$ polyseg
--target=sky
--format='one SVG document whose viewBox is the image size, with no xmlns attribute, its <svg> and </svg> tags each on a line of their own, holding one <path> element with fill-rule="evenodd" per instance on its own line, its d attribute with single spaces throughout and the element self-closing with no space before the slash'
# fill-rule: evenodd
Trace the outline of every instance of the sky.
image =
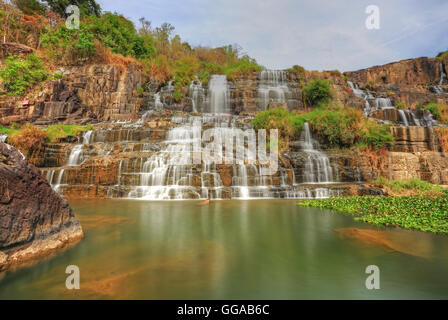
<svg viewBox="0 0 448 320">
<path fill-rule="evenodd" d="M 270 69 L 285 69 L 297 64 L 309 70 L 330 70 L 351 71 L 404 59 L 426 56 L 433 57 L 442 51 L 448 50 L 448 0 L 304 0 L 99 0 L 103 11 L 118 12 L 138 24 L 138 19 L 143 17 L 152 22 L 153 27 L 169 22 L 176 28 L 174 32 L 194 46 L 198 45 L 216 47 L 231 44 L 237 44 L 260 64 Z M 370 4 L 379 7 L 380 29 L 368 29 L 365 24 L 369 16 L 365 10 Z"/>
</svg>

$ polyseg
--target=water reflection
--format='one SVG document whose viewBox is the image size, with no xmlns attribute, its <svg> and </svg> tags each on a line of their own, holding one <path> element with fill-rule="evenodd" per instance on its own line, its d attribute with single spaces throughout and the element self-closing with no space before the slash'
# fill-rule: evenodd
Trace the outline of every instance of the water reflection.
<svg viewBox="0 0 448 320">
<path fill-rule="evenodd" d="M 157 202 L 108 200 L 71 203 L 85 230 L 86 237 L 79 245 L 30 267 L 5 274 L 0 280 L 0 298 L 58 298 L 189 299 L 244 299 L 355 298 L 359 299 L 382 298 L 448 298 L 448 287 L 445 272 L 448 266 L 448 237 L 400 230 L 375 228 L 355 221 L 350 217 L 312 209 L 298 208 L 293 201 L 268 200 L 258 201 L 213 201 L 208 205 L 199 205 L 195 202 Z M 65 267 L 70 264 L 78 265 L 82 271 L 81 290 L 69 293 L 65 288 Z M 374 292 L 365 289 L 365 267 L 372 264 L 378 265 L 382 271 L 381 290 Z"/>
</svg>

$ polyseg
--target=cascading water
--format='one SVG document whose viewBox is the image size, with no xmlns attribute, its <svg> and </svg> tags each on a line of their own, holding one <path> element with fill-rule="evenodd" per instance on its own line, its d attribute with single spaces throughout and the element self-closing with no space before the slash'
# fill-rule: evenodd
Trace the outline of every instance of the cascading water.
<svg viewBox="0 0 448 320">
<path fill-rule="evenodd" d="M 192 108 L 193 112 L 200 112 L 203 108 L 203 106 L 205 102 L 205 91 L 200 81 L 192 81 L 189 88 L 189 95 L 192 101 Z"/>
<path fill-rule="evenodd" d="M 81 144 L 75 145 L 71 151 L 71 152 L 68 159 L 67 166 L 77 166 L 81 164 L 85 159 L 85 156 L 83 150 L 85 145 L 91 144 L 90 143 L 91 137 L 93 131 L 89 130 L 84 133 L 83 138 L 82 137 L 83 143 Z"/>
<path fill-rule="evenodd" d="M 154 96 L 154 101 L 155 109 L 162 109 L 164 105 L 163 104 L 161 101 L 160 93 L 155 93 Z"/>
<path fill-rule="evenodd" d="M 172 115 L 171 120 L 163 119 L 163 129 L 150 127 L 144 118 L 136 121 L 119 121 L 101 124 L 93 131 L 86 132 L 82 138 L 82 144 L 74 145 L 68 158 L 68 165 L 60 169 L 48 168 L 46 172 L 47 179 L 57 191 L 62 192 L 81 179 L 87 189 L 95 185 L 96 167 L 93 161 L 86 164 L 82 170 L 88 169 L 91 176 L 86 182 L 84 177 L 74 179 L 73 171 L 89 157 L 97 157 L 110 156 L 104 165 L 114 164 L 117 170 L 116 181 L 103 187 L 104 194 L 110 197 L 115 197 L 148 200 L 226 199 L 291 198 L 323 198 L 333 196 L 333 191 L 323 184 L 330 184 L 336 179 L 328 158 L 319 150 L 317 142 L 312 137 L 307 123 L 303 134 L 301 154 L 307 159 L 303 164 L 304 180 L 296 184 L 296 171 L 291 164 L 279 163 L 278 171 L 273 175 L 264 175 L 260 162 L 236 159 L 238 151 L 233 145 L 231 162 L 224 164 L 217 163 L 203 155 L 208 152 L 209 143 L 202 141 L 202 132 L 211 129 L 215 136 L 221 136 L 225 142 L 230 137 L 235 138 L 242 130 L 251 129 L 252 116 L 230 116 L 229 86 L 225 76 L 215 75 L 210 78 L 208 90 L 204 90 L 199 83 L 193 83 L 190 87 L 190 95 L 197 111 L 210 111 L 199 116 L 176 114 Z M 280 83 L 285 80 L 281 74 L 266 73 L 264 77 L 273 83 Z M 245 153 L 253 156 L 255 151 L 249 147 L 249 139 L 244 145 Z M 164 117 L 165 112 L 154 110 L 150 117 Z M 200 162 L 192 162 L 195 154 L 200 154 Z M 226 145 L 219 153 L 223 155 L 229 150 Z M 168 90 L 169 84 L 161 92 Z M 317 188 L 312 184 L 321 184 Z M 331 188 L 339 190 L 337 186 Z"/>
<path fill-rule="evenodd" d="M 59 192 L 60 186 L 62 185 L 65 169 L 61 169 L 58 176 L 56 183 L 56 184 L 53 185 L 53 189 L 57 192 Z M 53 174 L 51 177 L 51 179 L 53 179 L 54 171 Z"/>
<path fill-rule="evenodd" d="M 209 84 L 208 100 L 209 108 L 209 113 L 230 113 L 229 100 L 230 95 L 229 90 L 229 85 L 227 79 L 225 75 L 212 75 Z"/>
<path fill-rule="evenodd" d="M 441 76 L 440 78 L 439 85 L 443 85 L 446 81 L 447 80 L 447 76 L 444 70 L 443 65 L 444 64 L 440 63 L 440 72 Z"/>
<path fill-rule="evenodd" d="M 435 122 L 433 119 L 432 114 L 428 111 L 418 112 L 415 110 L 407 110 L 397 109 L 393 104 L 390 98 L 379 97 L 375 97 L 372 93 L 359 89 L 358 85 L 354 84 L 350 81 L 347 81 L 347 83 L 356 97 L 364 99 L 366 103 L 364 111 L 365 115 L 367 116 L 371 115 L 372 110 L 384 110 L 383 112 L 384 120 L 390 120 L 388 117 L 391 110 L 397 112 L 398 116 L 398 122 L 403 126 L 432 126 Z M 373 107 L 372 109 L 371 102 L 373 100 Z"/>
<path fill-rule="evenodd" d="M 266 110 L 270 102 L 274 102 L 283 103 L 287 102 L 290 95 L 290 89 L 288 88 L 288 84 L 286 75 L 286 71 L 274 70 L 264 70 L 259 72 L 259 83 L 258 87 L 259 107 L 262 110 Z"/>
<path fill-rule="evenodd" d="M 192 185 L 193 169 L 191 155 L 193 151 L 192 146 L 195 140 L 200 139 L 199 131 L 201 126 L 197 123 L 193 123 L 191 126 L 187 125 L 174 128 L 169 131 L 165 148 L 160 152 L 150 157 L 145 161 L 141 158 L 139 172 L 127 172 L 127 169 L 120 168 L 121 170 L 120 175 L 126 174 L 137 177 L 140 182 L 138 186 L 132 188 L 128 196 L 131 198 L 137 198 L 147 200 L 163 200 L 174 199 L 178 200 L 196 198 L 200 198 L 200 196 Z"/>
<path fill-rule="evenodd" d="M 447 76 L 444 70 L 443 65 L 441 62 L 439 67 L 440 69 L 440 77 L 439 84 L 431 87 L 433 91 L 437 94 L 443 94 L 447 93 L 443 90 L 442 86 L 447 80 Z"/>
<path fill-rule="evenodd" d="M 1 142 L 5 143 L 8 136 L 7 134 L 0 134 L 0 142 Z"/>
<path fill-rule="evenodd" d="M 370 103 L 370 99 L 371 100 L 375 99 L 373 95 L 369 92 L 365 92 L 364 90 L 359 89 L 358 85 L 357 84 L 353 84 L 353 82 L 349 81 L 347 81 L 347 83 L 355 95 L 357 97 L 365 100 L 365 105 L 364 112 L 367 117 L 369 115 L 372 108 Z"/>
<path fill-rule="evenodd" d="M 400 118 L 400 122 L 402 122 L 405 127 L 409 126 L 409 122 L 408 121 L 404 110 L 399 109 L 398 112 Z"/>
<path fill-rule="evenodd" d="M 301 144 L 302 150 L 306 153 L 306 157 L 304 177 L 304 183 L 333 183 L 333 169 L 327 156 L 314 148 L 319 144 L 312 137 L 309 127 L 308 123 L 304 123 L 304 129 L 301 136 Z"/>
</svg>

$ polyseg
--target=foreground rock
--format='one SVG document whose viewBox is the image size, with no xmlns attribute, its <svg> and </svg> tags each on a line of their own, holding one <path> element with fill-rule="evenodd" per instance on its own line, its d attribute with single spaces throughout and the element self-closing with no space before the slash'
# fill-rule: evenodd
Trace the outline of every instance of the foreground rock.
<svg viewBox="0 0 448 320">
<path fill-rule="evenodd" d="M 83 237 L 83 232 L 81 226 L 75 217 L 68 203 L 57 194 L 40 174 L 37 168 L 30 164 L 20 152 L 5 143 L 0 142 L 0 272 L 35 258 L 43 257 L 57 250 L 75 243 Z"/>
</svg>

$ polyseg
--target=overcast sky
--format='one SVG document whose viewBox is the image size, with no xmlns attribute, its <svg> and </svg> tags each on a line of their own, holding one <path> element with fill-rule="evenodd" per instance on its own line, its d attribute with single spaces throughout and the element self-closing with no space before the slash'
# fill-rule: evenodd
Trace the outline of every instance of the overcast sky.
<svg viewBox="0 0 448 320">
<path fill-rule="evenodd" d="M 448 50 L 448 0 L 355 0 L 175 0 L 98 0 L 104 11 L 118 12 L 137 23 L 141 16 L 152 22 L 153 26 L 158 26 L 164 22 L 169 22 L 176 28 L 175 32 L 191 44 L 217 47 L 223 45 L 236 43 L 243 47 L 244 51 L 265 67 L 273 69 L 285 69 L 297 63 L 310 70 L 333 70 L 349 71 L 403 59 L 424 56 L 435 56 L 438 52 Z M 364 24 L 368 16 L 365 12 L 368 5 L 377 5 L 380 10 L 380 30 L 368 30 Z"/>
</svg>

